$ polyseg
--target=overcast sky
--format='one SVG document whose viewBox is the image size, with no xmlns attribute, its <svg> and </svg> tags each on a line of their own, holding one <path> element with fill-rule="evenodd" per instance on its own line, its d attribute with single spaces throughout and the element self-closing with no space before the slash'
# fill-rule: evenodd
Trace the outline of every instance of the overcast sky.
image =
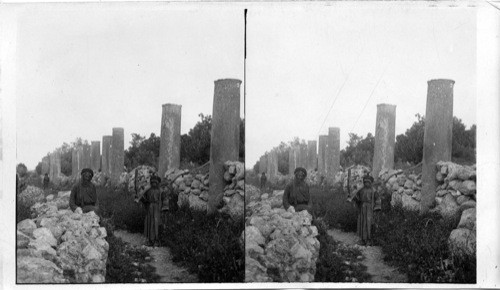
<svg viewBox="0 0 500 290">
<path fill-rule="evenodd" d="M 32 170 L 46 153 L 53 150 L 64 142 L 69 143 L 80 137 L 89 141 L 97 140 L 102 142 L 102 135 L 111 135 L 113 127 L 123 127 L 125 132 L 125 148 L 129 147 L 132 132 L 149 137 L 150 133 L 160 134 L 161 105 L 167 103 L 182 104 L 181 134 L 187 133 L 200 119 L 198 113 L 212 114 L 214 81 L 223 78 L 244 79 L 244 14 L 242 8 L 232 7 L 223 8 L 197 7 L 190 5 L 180 6 L 156 3 L 143 5 L 81 5 L 63 6 L 59 5 L 31 6 L 19 14 L 17 25 L 17 93 L 17 160 L 26 164 Z M 242 83 L 240 116 L 244 117 L 243 87 Z"/>
<path fill-rule="evenodd" d="M 453 113 L 469 127 L 476 122 L 476 10 L 472 8 L 431 7 L 387 4 L 374 6 L 340 5 L 317 7 L 299 7 L 255 9 L 249 11 L 247 33 L 246 167 L 251 168 L 262 154 L 283 142 L 291 141 L 295 136 L 306 140 L 318 140 L 318 136 L 328 134 L 328 127 L 340 127 L 341 137 L 341 149 L 346 147 L 349 131 L 365 136 L 370 132 L 374 135 L 377 103 L 387 103 L 396 105 L 396 134 L 403 134 L 416 120 L 415 114 L 425 115 L 428 80 L 442 78 L 455 80 Z"/>
</svg>

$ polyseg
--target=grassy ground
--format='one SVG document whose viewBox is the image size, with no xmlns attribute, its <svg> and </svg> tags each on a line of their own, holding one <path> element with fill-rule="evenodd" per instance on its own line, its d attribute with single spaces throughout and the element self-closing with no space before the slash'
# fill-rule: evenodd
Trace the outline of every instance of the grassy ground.
<svg viewBox="0 0 500 290">
<path fill-rule="evenodd" d="M 244 251 L 243 246 L 239 240 L 242 234 L 244 226 L 243 222 L 235 222 L 228 217 L 217 214 L 208 217 L 205 212 L 196 211 L 184 206 L 177 211 L 167 213 L 166 218 L 167 222 L 161 234 L 162 243 L 170 248 L 172 253 L 174 262 L 178 262 L 187 267 L 191 273 L 196 273 L 200 282 L 243 282 L 244 278 Z"/>
</svg>

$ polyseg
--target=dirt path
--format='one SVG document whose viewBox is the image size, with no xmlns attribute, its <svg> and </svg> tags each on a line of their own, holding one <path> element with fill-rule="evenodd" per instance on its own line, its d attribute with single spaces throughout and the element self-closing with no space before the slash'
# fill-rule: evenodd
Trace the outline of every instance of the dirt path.
<svg viewBox="0 0 500 290">
<path fill-rule="evenodd" d="M 361 263 L 367 267 L 367 272 L 371 277 L 371 282 L 378 283 L 405 283 L 407 279 L 406 275 L 400 273 L 394 268 L 384 263 L 382 249 L 378 246 L 358 246 L 364 257 Z M 357 245 L 359 242 L 359 237 L 354 233 L 346 232 L 336 229 L 328 230 L 328 234 L 338 241 L 350 245 Z"/>
<path fill-rule="evenodd" d="M 193 283 L 198 281 L 197 277 L 186 270 L 175 265 L 172 260 L 170 249 L 165 247 L 146 247 L 153 259 L 148 263 L 156 269 L 156 274 L 161 277 L 159 282 L 166 283 L 170 282 L 183 283 Z M 115 230 L 113 233 L 125 242 L 135 246 L 140 246 L 145 245 L 146 239 L 140 234 L 119 230 Z"/>
</svg>

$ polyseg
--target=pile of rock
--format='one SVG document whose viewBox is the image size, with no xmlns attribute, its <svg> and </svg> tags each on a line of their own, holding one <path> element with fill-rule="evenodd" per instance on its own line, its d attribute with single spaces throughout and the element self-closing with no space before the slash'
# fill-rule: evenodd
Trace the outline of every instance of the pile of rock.
<svg viewBox="0 0 500 290">
<path fill-rule="evenodd" d="M 226 181 L 226 185 L 224 189 L 224 193 L 223 200 L 224 204 L 220 211 L 227 213 L 234 218 L 242 218 L 244 211 L 245 183 L 245 179 L 244 164 L 240 162 L 236 161 L 227 161 L 224 165 L 225 172 L 224 175 L 224 180 Z"/>
<path fill-rule="evenodd" d="M 50 194 L 44 203 L 37 203 L 32 207 L 33 219 L 27 219 L 17 223 L 17 283 L 101 283 L 105 281 L 107 259 L 109 246 L 105 239 L 107 235 L 105 228 L 99 226 L 99 217 L 93 212 L 83 214 L 79 207 L 74 213 L 69 208 L 69 199 L 70 191 L 66 192 L 59 192 L 57 198 Z"/>
<path fill-rule="evenodd" d="M 318 233 L 317 228 L 311 225 L 312 217 L 307 211 L 296 212 L 292 206 L 286 211 L 282 205 L 283 191 L 275 191 L 271 194 L 262 194 L 259 199 L 252 197 L 253 200 L 246 205 L 245 250 L 246 263 L 245 268 L 245 282 L 313 282 L 316 270 L 316 262 L 318 258 L 320 245 L 316 237 Z"/>
<path fill-rule="evenodd" d="M 370 168 L 362 165 L 356 165 L 351 167 L 350 166 L 350 177 L 348 173 L 349 168 L 346 169 L 346 173 L 341 173 L 340 179 L 342 182 L 343 190 L 345 194 L 351 193 L 348 195 L 348 199 L 351 199 L 356 189 L 359 189 L 363 187 L 363 177 L 369 173 L 370 173 Z"/>
<path fill-rule="evenodd" d="M 149 166 L 144 165 L 140 165 L 131 171 L 128 175 L 128 191 L 135 194 L 137 198 L 143 196 L 146 190 L 150 188 L 150 179 L 153 174 L 156 173 L 156 168 Z M 135 183 L 136 179 L 135 174 L 137 170 L 137 192 L 135 192 Z"/>
<path fill-rule="evenodd" d="M 18 201 L 24 204 L 25 206 L 30 207 L 33 205 L 38 202 L 42 202 L 45 198 L 43 190 L 35 186 L 28 185 L 18 196 Z"/>
<path fill-rule="evenodd" d="M 453 217 L 457 214 L 461 215 L 460 221 L 456 229 L 451 232 L 449 239 L 449 246 L 452 252 L 456 255 L 475 255 L 476 251 L 476 166 L 464 166 L 450 162 L 437 162 L 437 170 L 436 179 L 439 183 L 436 194 L 436 206 L 434 210 L 439 212 L 444 216 L 449 216 Z"/>
<path fill-rule="evenodd" d="M 178 192 L 178 205 L 181 206 L 184 204 L 188 204 L 192 208 L 200 210 L 206 210 L 207 206 L 208 199 L 209 181 L 209 174 L 188 174 L 182 175 L 184 171 L 177 169 L 169 169 L 165 174 L 166 181 L 169 182 L 173 181 L 174 178 L 177 178 L 172 185 L 173 189 Z"/>
<path fill-rule="evenodd" d="M 207 205 L 209 194 L 209 174 L 189 174 L 185 171 L 177 169 L 170 169 L 165 174 L 166 181 L 171 181 L 176 178 L 172 186 L 178 193 L 178 205 L 187 204 L 192 208 L 203 211 L 207 210 Z M 224 165 L 224 180 L 226 183 L 223 194 L 222 200 L 224 204 L 220 210 L 229 214 L 234 217 L 242 217 L 244 209 L 245 181 L 244 164 L 237 161 L 227 161 Z"/>
<path fill-rule="evenodd" d="M 91 181 L 95 186 L 109 186 L 109 176 L 107 176 L 104 172 L 100 171 L 94 171 L 94 174 Z"/>
<path fill-rule="evenodd" d="M 402 170 L 390 170 L 384 169 L 379 174 L 379 179 L 384 183 L 386 188 L 391 194 L 391 206 L 401 205 L 404 208 L 409 210 L 416 211 L 420 211 L 420 203 L 422 195 L 421 190 L 422 185 L 421 174 L 413 174 L 405 175 Z"/>
</svg>

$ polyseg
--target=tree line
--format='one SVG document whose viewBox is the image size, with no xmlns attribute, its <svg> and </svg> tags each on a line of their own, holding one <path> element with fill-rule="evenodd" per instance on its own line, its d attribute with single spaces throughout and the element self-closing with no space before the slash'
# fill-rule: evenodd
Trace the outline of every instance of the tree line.
<svg viewBox="0 0 500 290">
<path fill-rule="evenodd" d="M 405 133 L 396 136 L 394 159 L 395 163 L 409 163 L 413 165 L 417 164 L 422 161 L 423 155 L 423 144 L 425 124 L 425 118 L 419 114 L 415 114 L 417 119 Z M 452 161 L 457 163 L 466 164 L 472 164 L 476 162 L 476 124 L 472 125 L 468 130 L 460 118 L 453 117 L 452 142 Z M 370 132 L 364 137 L 350 132 L 346 148 L 340 151 L 340 165 L 344 168 L 357 164 L 371 167 L 373 162 L 375 138 Z M 288 170 L 288 152 L 294 145 L 306 143 L 295 136 L 294 140 L 287 143 L 282 142 L 277 148 L 278 152 L 278 171 L 284 175 L 289 174 Z M 257 161 L 253 168 L 254 172 L 259 172 L 260 161 Z"/>
<path fill-rule="evenodd" d="M 195 166 L 204 164 L 210 160 L 211 133 L 212 119 L 211 115 L 205 115 L 200 113 L 199 116 L 201 120 L 196 123 L 194 127 L 190 129 L 188 133 L 181 135 L 181 164 L 188 164 Z M 124 159 L 124 163 L 128 171 L 140 165 L 146 165 L 158 168 L 160 144 L 160 137 L 152 132 L 148 138 L 132 132 L 132 138 L 129 148 L 125 150 Z M 72 152 L 78 147 L 84 145 L 89 145 L 89 141 L 78 138 L 74 142 L 68 143 L 64 143 L 58 148 L 61 153 L 61 173 L 67 176 L 72 176 Z M 239 160 L 243 162 L 245 154 L 245 124 L 244 119 L 240 119 L 240 139 Z M 42 170 L 42 162 L 39 162 L 35 170 L 40 176 Z"/>
</svg>

